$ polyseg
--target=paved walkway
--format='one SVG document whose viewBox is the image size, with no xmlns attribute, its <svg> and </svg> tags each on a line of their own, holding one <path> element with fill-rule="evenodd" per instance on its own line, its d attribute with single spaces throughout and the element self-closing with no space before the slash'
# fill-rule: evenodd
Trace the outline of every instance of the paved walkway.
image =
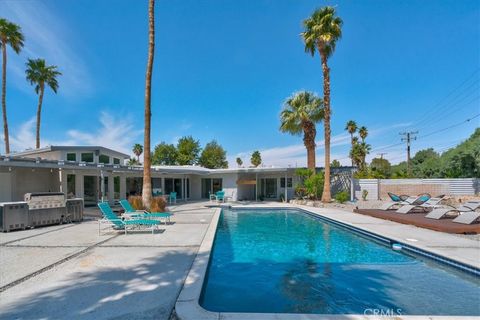
<svg viewBox="0 0 480 320">
<path fill-rule="evenodd" d="M 174 224 L 163 226 L 161 231 L 153 236 L 150 232 L 125 234 L 121 232 L 98 236 L 98 224 L 94 221 L 86 221 L 80 224 L 62 225 L 8 233 L 0 233 L 0 319 L 57 319 L 61 318 L 78 319 L 168 319 L 214 213 L 215 209 L 202 207 L 206 203 L 190 203 L 171 207 L 175 213 Z M 317 208 L 298 206 L 331 218 L 346 223 L 462 261 L 475 266 L 480 266 L 480 242 L 472 240 L 331 208 Z M 274 206 L 291 206 L 272 202 Z"/>
<path fill-rule="evenodd" d="M 112 233 L 98 236 L 98 224 L 94 221 L 89 221 L 78 224 L 62 225 L 8 233 L 0 233 L 0 315 L 0 319 L 57 319 L 61 318 L 80 319 L 168 319 L 182 285 L 213 215 L 214 209 L 203 208 L 199 202 L 172 207 L 175 214 L 174 224 L 163 226 L 161 232 L 153 235 L 148 231 L 144 233 Z"/>
</svg>

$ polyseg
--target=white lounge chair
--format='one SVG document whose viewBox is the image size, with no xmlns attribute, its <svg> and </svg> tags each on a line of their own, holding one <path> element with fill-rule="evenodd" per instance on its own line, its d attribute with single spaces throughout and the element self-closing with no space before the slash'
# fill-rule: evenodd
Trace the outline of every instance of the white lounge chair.
<svg viewBox="0 0 480 320">
<path fill-rule="evenodd" d="M 480 213 L 476 212 L 477 209 L 480 208 L 480 201 L 468 201 L 457 208 L 451 207 L 441 208 L 435 209 L 425 216 L 426 218 L 435 219 L 440 219 L 446 216 L 453 214 L 459 216 L 453 220 L 455 222 L 469 224 L 474 222 L 480 217 Z M 462 218 L 459 218 L 464 215 L 466 215 Z"/>
<path fill-rule="evenodd" d="M 384 210 L 390 210 L 397 209 L 405 205 L 420 205 L 424 203 L 429 200 L 430 196 L 425 194 L 415 197 L 409 197 L 405 200 L 400 202 L 389 202 L 382 205 L 379 209 Z"/>
<path fill-rule="evenodd" d="M 414 211 L 420 210 L 424 212 L 428 209 L 434 209 L 438 207 L 440 203 L 444 200 L 444 197 L 434 197 L 436 198 L 431 198 L 426 201 L 426 202 L 419 205 L 410 204 L 406 205 L 404 205 L 395 212 L 399 213 L 406 214 L 410 213 Z"/>
</svg>

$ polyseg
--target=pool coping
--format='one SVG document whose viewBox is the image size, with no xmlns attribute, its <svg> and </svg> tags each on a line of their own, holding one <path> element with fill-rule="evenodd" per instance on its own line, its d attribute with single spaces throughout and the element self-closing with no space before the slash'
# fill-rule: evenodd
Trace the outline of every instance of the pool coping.
<svg viewBox="0 0 480 320">
<path fill-rule="evenodd" d="M 302 314 L 280 313 L 251 313 L 217 312 L 209 311 L 200 306 L 199 302 L 210 259 L 210 255 L 214 241 L 218 223 L 222 208 L 217 208 L 214 214 L 180 293 L 175 304 L 175 309 L 177 317 L 182 320 L 198 320 L 229 319 L 233 320 L 248 319 L 263 320 L 284 319 L 288 320 L 299 319 L 318 320 L 329 319 L 338 320 L 349 319 L 353 320 L 360 319 L 366 320 L 375 319 L 397 319 L 414 320 L 427 319 L 431 320 L 442 319 L 447 320 L 460 319 L 480 319 L 476 316 L 450 316 L 436 315 L 432 316 L 426 315 L 396 315 L 346 314 Z M 369 235 L 376 235 L 384 239 L 389 237 L 384 236 L 343 221 L 338 221 L 303 207 L 290 205 L 279 206 L 267 205 L 253 205 L 249 206 L 230 206 L 234 209 L 296 209 L 321 218 L 331 222 L 352 227 L 352 228 L 366 232 Z M 440 254 L 408 244 L 409 247 L 438 256 Z M 444 259 L 452 260 L 444 256 Z"/>
</svg>

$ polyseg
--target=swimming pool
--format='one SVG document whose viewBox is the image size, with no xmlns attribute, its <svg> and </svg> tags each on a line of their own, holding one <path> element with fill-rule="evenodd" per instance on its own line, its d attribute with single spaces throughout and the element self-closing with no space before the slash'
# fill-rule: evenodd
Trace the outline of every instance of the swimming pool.
<svg viewBox="0 0 480 320">
<path fill-rule="evenodd" d="M 395 251 L 385 243 L 357 233 L 297 210 L 250 210 L 223 210 L 217 229 L 208 269 L 199 303 L 206 310 L 220 312 L 342 314 L 365 314 L 416 315 L 480 315 L 480 278 L 421 256 L 403 251 Z"/>
</svg>

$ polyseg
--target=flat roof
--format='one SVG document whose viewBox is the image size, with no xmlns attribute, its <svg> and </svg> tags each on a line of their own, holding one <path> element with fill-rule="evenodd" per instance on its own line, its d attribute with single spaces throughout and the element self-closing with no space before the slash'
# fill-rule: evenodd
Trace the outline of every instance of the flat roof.
<svg viewBox="0 0 480 320">
<path fill-rule="evenodd" d="M 125 159 L 129 159 L 130 157 L 129 155 L 115 150 L 100 146 L 48 146 L 37 149 L 32 149 L 8 154 L 7 156 L 13 157 L 17 157 L 32 156 L 41 153 L 56 151 L 97 151 L 101 152 L 101 151 L 116 155 L 121 158 Z"/>
</svg>

